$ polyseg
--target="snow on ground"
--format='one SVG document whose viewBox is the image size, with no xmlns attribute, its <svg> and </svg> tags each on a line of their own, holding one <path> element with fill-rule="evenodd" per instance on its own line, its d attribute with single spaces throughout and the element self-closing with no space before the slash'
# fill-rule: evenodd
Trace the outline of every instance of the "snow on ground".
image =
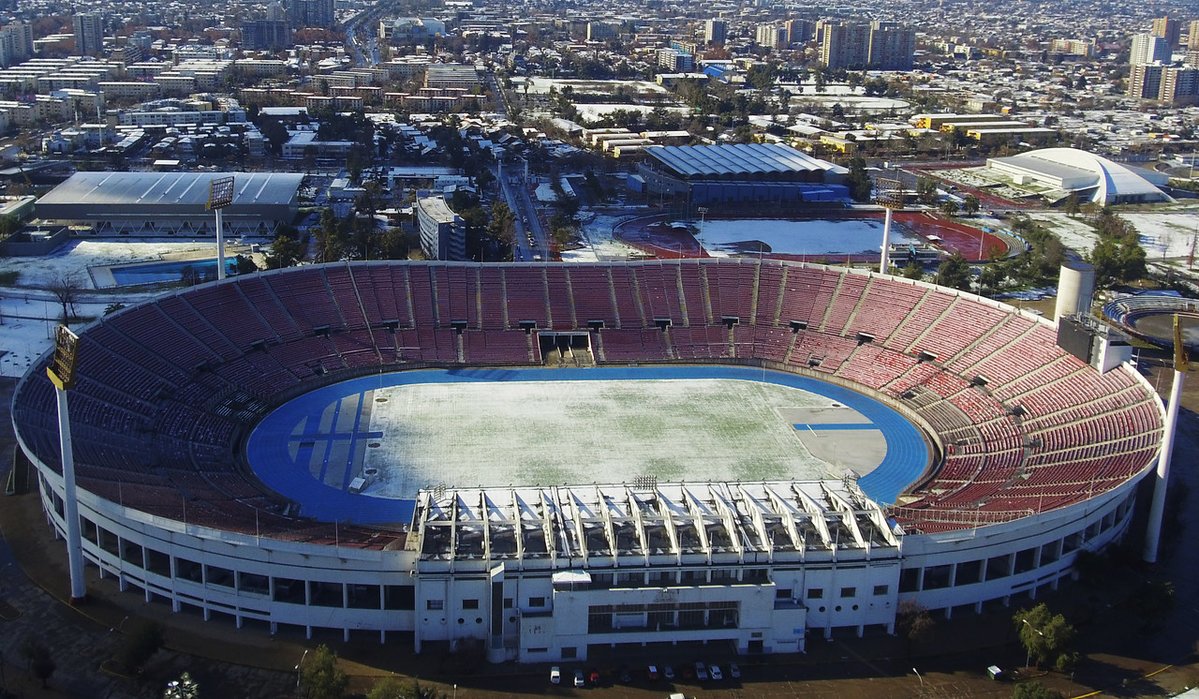
<svg viewBox="0 0 1199 699">
<path fill-rule="evenodd" d="M 658 107 L 648 105 L 626 104 L 599 104 L 581 103 L 575 105 L 583 121 L 595 121 L 616 110 L 635 111 L 648 114 Z M 686 107 L 663 106 L 662 108 L 669 112 L 673 112 L 684 116 L 690 114 L 690 109 Z"/>
<path fill-rule="evenodd" d="M 574 92 L 580 94 L 611 94 L 621 87 L 643 93 L 650 93 L 667 94 L 669 90 L 655 82 L 631 80 L 581 80 L 553 79 L 540 77 L 522 78 L 513 78 L 514 89 L 518 94 L 524 92 L 524 85 L 528 84 L 530 94 L 548 94 L 553 88 L 557 92 L 561 92 L 567 86 L 571 87 Z"/>
<path fill-rule="evenodd" d="M 840 103 L 846 111 L 866 111 L 877 112 L 906 109 L 911 105 L 907 101 L 893 98 L 869 96 L 820 94 L 816 93 L 804 93 L 792 97 L 790 104 L 797 106 L 801 106 L 807 103 L 829 106 Z"/>
<path fill-rule="evenodd" d="M 44 288 L 66 275 L 72 275 L 84 289 L 96 288 L 89 271 L 91 267 L 135 262 L 183 258 L 211 254 L 215 256 L 215 240 L 172 241 L 155 240 L 143 241 L 74 240 L 68 243 L 46 257 L 20 257 L 0 258 L 0 273 L 14 271 L 20 273 L 16 284 L 25 287 L 37 287 Z"/>
<path fill-rule="evenodd" d="M 1199 233 L 1199 211 L 1156 213 L 1121 213 L 1120 215 L 1131 223 L 1141 235 L 1141 244 L 1150 260 L 1166 258 L 1185 258 L 1190 254 L 1193 243 Z"/>
<path fill-rule="evenodd" d="M 1199 232 L 1199 211 L 1180 211 L 1165 213 L 1122 213 L 1118 214 L 1131 223 L 1140 235 L 1140 242 L 1151 262 L 1165 258 L 1180 259 L 1188 256 Z M 1029 214 L 1030 218 L 1045 225 L 1060 238 L 1066 246 L 1081 252 L 1089 253 L 1093 248 L 1097 236 L 1095 230 L 1083 220 L 1063 213 L 1034 212 Z"/>
<path fill-rule="evenodd" d="M 1081 219 L 1077 219 L 1063 213 L 1029 212 L 1029 217 L 1034 221 L 1042 224 L 1058 237 L 1065 246 L 1081 253 L 1090 253 L 1094 246 L 1096 239 L 1096 231 Z"/>
<path fill-rule="evenodd" d="M 18 377 L 24 374 L 38 357 L 52 346 L 53 333 L 61 318 L 61 307 L 50 293 L 34 290 L 0 288 L 0 376 Z M 75 306 L 75 313 L 86 320 L 102 316 L 105 308 L 116 299 L 79 301 Z M 147 296 L 143 294 L 121 300 L 127 304 Z"/>
<path fill-rule="evenodd" d="M 383 432 L 379 447 L 368 449 L 365 466 L 380 469 L 377 479 L 364 493 L 382 497 L 410 497 L 420 488 L 441 482 L 458 487 L 633 481 L 638 475 L 655 475 L 660 481 L 752 480 L 837 478 L 848 465 L 867 473 L 879 464 L 830 464 L 810 454 L 785 415 L 797 411 L 827 409 L 831 400 L 799 389 L 758 382 L 715 379 L 692 380 L 499 382 L 420 384 L 375 390 L 370 430 Z M 855 410 L 837 421 L 866 421 Z"/>
<path fill-rule="evenodd" d="M 45 257 L 0 257 L 0 272 L 18 272 L 17 279 L 9 286 L 0 289 L 0 375 L 14 377 L 23 375 L 37 358 L 51 346 L 53 329 L 61 320 L 61 309 L 54 297 L 46 288 L 63 278 L 74 279 L 81 289 L 75 311 L 81 318 L 90 319 L 102 316 L 107 305 L 118 302 L 129 304 L 152 297 L 154 293 L 117 290 L 98 293 L 89 268 L 126 263 L 195 257 L 215 252 L 214 241 L 181 241 L 172 239 L 140 241 L 74 240 Z"/>
<path fill-rule="evenodd" d="M 560 256 L 564 262 L 589 262 L 621 260 L 643 256 L 640 251 L 613 239 L 613 229 L 621 221 L 629 217 L 625 215 L 613 215 L 597 213 L 584 220 L 581 227 L 584 247 L 580 249 L 563 251 Z"/>
</svg>

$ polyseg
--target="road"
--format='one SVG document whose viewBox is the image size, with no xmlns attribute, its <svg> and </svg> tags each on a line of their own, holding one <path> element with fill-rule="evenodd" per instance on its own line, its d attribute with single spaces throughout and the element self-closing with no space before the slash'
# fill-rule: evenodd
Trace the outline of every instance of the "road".
<svg viewBox="0 0 1199 699">
<path fill-rule="evenodd" d="M 529 192 L 528 184 L 524 178 L 523 162 L 507 164 L 501 178 L 498 165 L 493 170 L 505 201 L 515 218 L 515 230 L 513 249 L 513 261 L 531 261 L 536 256 L 543 260 L 549 259 L 548 236 L 541 223 Z"/>
<path fill-rule="evenodd" d="M 378 44 L 377 25 L 379 20 L 385 12 L 385 7 L 381 4 L 375 6 L 356 15 L 345 24 L 347 50 L 353 56 L 356 66 L 374 66 L 380 64 L 380 50 Z"/>
</svg>

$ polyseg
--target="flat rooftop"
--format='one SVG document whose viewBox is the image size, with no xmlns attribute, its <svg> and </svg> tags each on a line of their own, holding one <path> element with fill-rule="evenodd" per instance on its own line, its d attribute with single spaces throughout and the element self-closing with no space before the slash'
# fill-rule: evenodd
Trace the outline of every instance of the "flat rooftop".
<svg viewBox="0 0 1199 699">
<path fill-rule="evenodd" d="M 182 206 L 204 206 L 208 200 L 210 182 L 216 178 L 233 177 L 235 181 L 234 202 L 235 206 L 288 205 L 294 201 L 304 175 L 296 173 L 194 172 L 78 172 L 40 199 L 37 205 L 86 205 L 109 206 L 120 205 L 141 207 L 159 205 Z"/>
<path fill-rule="evenodd" d="M 646 148 L 644 152 L 663 166 L 684 176 L 781 174 L 806 173 L 816 171 L 842 174 L 846 172 L 845 168 L 809 155 L 788 146 L 777 144 L 730 144 L 705 146 L 657 146 Z"/>
</svg>

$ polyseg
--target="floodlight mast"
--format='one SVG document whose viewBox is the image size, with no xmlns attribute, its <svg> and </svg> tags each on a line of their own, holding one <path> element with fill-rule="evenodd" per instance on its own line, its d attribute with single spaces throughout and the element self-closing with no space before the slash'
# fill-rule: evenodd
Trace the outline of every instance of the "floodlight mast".
<svg viewBox="0 0 1199 699">
<path fill-rule="evenodd" d="M 223 280 L 226 276 L 225 254 L 223 232 L 222 209 L 232 204 L 234 193 L 234 176 L 213 178 L 210 182 L 208 202 L 206 209 L 214 210 L 217 242 L 217 280 Z"/>
<path fill-rule="evenodd" d="M 889 273 L 890 259 L 890 235 L 894 211 L 903 208 L 905 198 L 901 180 L 895 177 L 894 179 L 880 179 L 876 200 L 878 204 L 884 207 L 885 213 L 883 234 L 882 239 L 879 271 L 882 275 Z"/>
<path fill-rule="evenodd" d="M 72 605 L 82 603 L 86 596 L 86 586 L 83 571 L 83 559 L 70 423 L 67 393 L 75 384 L 75 370 L 79 337 L 65 325 L 59 325 L 55 338 L 55 351 L 51 365 L 45 370 L 56 391 L 62 469 L 64 485 L 64 512 L 70 583 L 70 601 Z"/>
</svg>

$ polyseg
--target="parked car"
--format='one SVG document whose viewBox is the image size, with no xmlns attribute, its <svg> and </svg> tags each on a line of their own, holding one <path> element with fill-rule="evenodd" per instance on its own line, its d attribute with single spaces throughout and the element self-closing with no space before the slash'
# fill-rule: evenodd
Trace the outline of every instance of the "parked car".
<svg viewBox="0 0 1199 699">
<path fill-rule="evenodd" d="M 600 674 L 598 670 L 593 668 L 588 674 L 588 679 L 590 683 L 594 686 L 599 684 L 601 678 Z"/>
<path fill-rule="evenodd" d="M 674 680 L 676 676 L 675 671 L 672 665 L 665 665 L 663 669 L 663 676 L 666 680 L 670 681 Z"/>
<path fill-rule="evenodd" d="M 719 681 L 723 680 L 723 675 L 721 669 L 718 665 L 712 664 L 708 669 L 709 675 L 713 681 Z"/>
<path fill-rule="evenodd" d="M 651 681 L 657 681 L 660 675 L 658 669 L 656 665 L 647 665 L 647 678 Z"/>
<path fill-rule="evenodd" d="M 730 663 L 729 668 L 729 674 L 732 679 L 741 679 L 741 669 L 737 663 Z"/>
<path fill-rule="evenodd" d="M 585 681 L 584 674 L 582 670 L 575 670 L 574 675 L 574 686 L 577 688 L 581 688 L 585 686 Z"/>
<path fill-rule="evenodd" d="M 706 681 L 708 678 L 708 671 L 706 665 L 701 661 L 697 661 L 694 666 L 695 668 L 695 676 L 698 681 Z"/>
<path fill-rule="evenodd" d="M 561 683 L 561 672 L 559 666 L 553 666 L 550 670 L 550 680 L 551 684 L 557 685 Z"/>
</svg>

